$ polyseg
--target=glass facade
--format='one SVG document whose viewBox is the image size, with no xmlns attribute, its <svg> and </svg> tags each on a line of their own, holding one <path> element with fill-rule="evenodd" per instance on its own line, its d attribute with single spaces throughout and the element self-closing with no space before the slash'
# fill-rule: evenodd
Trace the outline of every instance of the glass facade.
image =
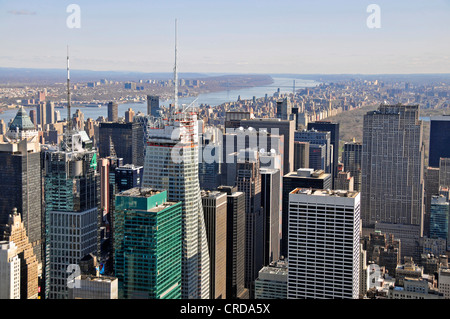
<svg viewBox="0 0 450 319">
<path fill-rule="evenodd" d="M 167 191 L 156 192 L 149 189 L 134 188 L 116 196 L 116 206 L 114 214 L 115 226 L 115 236 L 114 240 L 115 252 L 115 274 L 119 281 L 119 299 L 181 299 L 181 261 L 182 239 L 181 235 L 182 207 L 181 202 L 175 203 L 167 202 Z"/>
<path fill-rule="evenodd" d="M 444 197 L 432 196 L 431 200 L 430 217 L 430 238 L 434 238 L 447 239 L 448 235 L 449 211 L 449 204 Z"/>
<path fill-rule="evenodd" d="M 45 297 L 51 299 L 68 299 L 68 266 L 72 264 L 78 264 L 81 258 L 91 253 L 98 255 L 100 250 L 99 226 L 101 221 L 100 206 L 100 181 L 99 174 L 96 169 L 96 151 L 89 149 L 90 141 L 85 141 L 82 146 L 80 140 L 83 136 L 76 131 L 71 135 L 66 135 L 60 148 L 51 148 L 44 151 L 43 155 L 44 171 L 45 223 L 45 263 Z"/>
</svg>

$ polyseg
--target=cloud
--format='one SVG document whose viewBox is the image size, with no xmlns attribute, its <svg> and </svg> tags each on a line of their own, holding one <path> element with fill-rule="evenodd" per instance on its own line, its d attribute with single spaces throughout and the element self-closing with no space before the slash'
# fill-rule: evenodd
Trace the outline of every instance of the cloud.
<svg viewBox="0 0 450 319">
<path fill-rule="evenodd" d="M 9 14 L 18 15 L 36 15 L 36 12 L 35 11 L 21 10 L 12 10 L 8 11 Z"/>
</svg>

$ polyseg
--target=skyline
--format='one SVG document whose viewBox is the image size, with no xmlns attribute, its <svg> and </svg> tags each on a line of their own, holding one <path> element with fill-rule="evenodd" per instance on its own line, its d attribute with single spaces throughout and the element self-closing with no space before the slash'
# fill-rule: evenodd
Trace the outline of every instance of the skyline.
<svg viewBox="0 0 450 319">
<path fill-rule="evenodd" d="M 101 71 L 168 72 L 173 68 L 174 50 L 174 20 L 178 19 L 178 72 L 216 73 L 307 74 L 409 74 L 450 73 L 450 57 L 444 53 L 450 51 L 450 42 L 445 40 L 448 36 L 449 26 L 445 24 L 450 15 L 450 0 L 441 0 L 431 3 L 419 0 L 390 3 L 386 1 L 347 1 L 336 4 L 329 0 L 323 1 L 319 4 L 307 1 L 279 1 L 276 7 L 268 1 L 246 1 L 242 3 L 234 1 L 212 3 L 201 0 L 184 3 L 180 1 L 167 1 L 163 3 L 135 0 L 127 2 L 90 3 L 86 1 L 34 1 L 25 0 L 12 2 L 0 1 L 0 28 L 11 31 L 3 35 L 4 47 L 0 56 L 0 67 L 60 69 L 64 68 L 66 45 L 70 46 L 73 69 Z M 70 14 L 65 11 L 71 3 L 79 4 L 80 8 L 81 28 L 73 29 L 67 28 L 66 21 Z M 381 7 L 381 28 L 369 29 L 366 22 L 371 13 L 365 10 L 373 2 Z"/>
</svg>

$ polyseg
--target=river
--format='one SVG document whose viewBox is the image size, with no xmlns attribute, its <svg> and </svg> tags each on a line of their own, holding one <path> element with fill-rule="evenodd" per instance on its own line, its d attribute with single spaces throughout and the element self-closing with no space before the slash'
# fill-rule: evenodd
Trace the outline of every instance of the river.
<svg viewBox="0 0 450 319">
<path fill-rule="evenodd" d="M 295 89 L 318 86 L 320 83 L 313 80 L 306 80 L 299 78 L 273 77 L 273 83 L 269 85 L 245 88 L 237 90 L 222 91 L 199 94 L 195 105 L 205 104 L 215 106 L 228 102 L 237 101 L 238 97 L 242 99 L 252 99 L 254 95 L 257 98 L 264 97 L 266 93 L 269 96 L 273 95 L 279 88 L 281 93 L 291 93 L 293 89 L 293 82 L 295 79 Z M 107 106 L 97 107 L 78 107 L 73 107 L 73 113 L 78 109 L 84 114 L 84 119 L 91 118 L 95 120 L 101 116 L 107 117 Z M 125 112 L 131 107 L 137 114 L 140 111 L 146 114 L 147 108 L 147 103 L 125 103 L 119 105 L 118 109 L 119 117 L 124 116 Z M 0 119 L 2 119 L 7 123 L 12 120 L 17 112 L 17 109 L 7 109 L 0 115 Z M 194 101 L 195 97 L 179 98 L 179 105 L 184 104 L 188 105 Z M 65 119 L 66 115 L 66 109 L 55 108 L 60 111 L 61 119 Z M 166 101 L 160 101 L 160 105 L 164 105 L 168 106 L 173 101 L 170 100 Z M 26 107 L 28 112 L 36 107 Z"/>
</svg>

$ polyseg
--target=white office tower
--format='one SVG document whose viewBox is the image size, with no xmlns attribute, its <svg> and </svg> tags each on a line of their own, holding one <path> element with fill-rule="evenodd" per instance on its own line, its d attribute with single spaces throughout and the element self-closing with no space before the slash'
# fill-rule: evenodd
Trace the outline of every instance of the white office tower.
<svg viewBox="0 0 450 319">
<path fill-rule="evenodd" d="M 20 299 L 20 260 L 17 254 L 17 247 L 13 242 L 1 241 L 0 244 L 0 299 Z"/>
<path fill-rule="evenodd" d="M 181 201 L 183 205 L 183 220 L 182 224 L 183 244 L 182 277 L 182 299 L 209 299 L 209 257 L 205 225 L 199 183 L 198 160 L 199 145 L 198 140 L 198 126 L 196 113 L 174 113 L 167 118 L 160 118 L 154 119 L 148 132 L 148 138 L 147 142 L 142 186 L 157 189 L 168 190 L 168 201 L 177 202 Z"/>
<path fill-rule="evenodd" d="M 289 194 L 288 249 L 288 299 L 359 299 L 360 253 L 360 196 L 359 192 L 324 190 L 319 190 L 308 188 L 297 188 Z"/>
</svg>

